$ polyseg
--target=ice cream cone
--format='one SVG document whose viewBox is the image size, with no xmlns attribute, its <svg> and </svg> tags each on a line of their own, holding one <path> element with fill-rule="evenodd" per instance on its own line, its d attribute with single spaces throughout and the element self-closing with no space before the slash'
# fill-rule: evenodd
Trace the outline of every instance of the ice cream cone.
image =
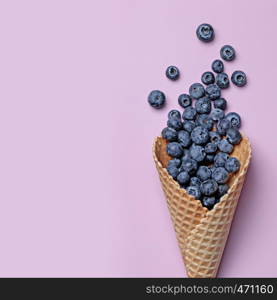
<svg viewBox="0 0 277 300">
<path fill-rule="evenodd" d="M 247 137 L 243 137 L 239 145 L 235 146 L 232 155 L 240 160 L 241 164 L 240 170 L 235 174 L 231 176 L 229 183 L 230 187 L 228 193 L 221 198 L 220 202 L 215 205 L 213 209 L 209 211 L 207 208 L 203 207 L 200 201 L 191 196 L 170 176 L 165 168 L 170 157 L 166 154 L 166 141 L 161 137 L 156 137 L 153 147 L 153 156 L 167 202 L 186 269 L 188 277 L 197 278 L 212 278 L 216 277 L 217 272 L 225 246 L 236 207 L 246 175 L 251 156 L 251 149 L 249 141 Z"/>
</svg>

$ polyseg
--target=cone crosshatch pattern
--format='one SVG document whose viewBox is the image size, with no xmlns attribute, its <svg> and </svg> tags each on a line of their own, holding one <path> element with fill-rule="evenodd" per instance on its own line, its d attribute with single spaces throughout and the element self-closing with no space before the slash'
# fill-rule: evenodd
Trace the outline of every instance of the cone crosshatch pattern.
<svg viewBox="0 0 277 300">
<path fill-rule="evenodd" d="M 212 278 L 216 277 L 217 272 L 228 236 L 231 224 L 250 161 L 251 157 L 251 149 L 249 141 L 247 137 L 243 136 L 243 138 L 239 145 L 236 145 L 231 156 L 237 157 L 241 163 L 240 170 L 235 174 L 231 175 L 229 182 L 230 187 L 228 193 L 221 198 L 220 202 L 215 205 L 213 209 L 209 211 L 208 209 L 202 206 L 201 202 L 188 194 L 168 173 L 166 169 L 167 162 L 170 158 L 166 152 L 166 141 L 161 137 L 157 137 L 154 142 L 153 149 L 153 156 L 159 175 L 163 190 L 165 194 L 181 252 L 186 269 L 188 277 L 197 278 Z"/>
</svg>

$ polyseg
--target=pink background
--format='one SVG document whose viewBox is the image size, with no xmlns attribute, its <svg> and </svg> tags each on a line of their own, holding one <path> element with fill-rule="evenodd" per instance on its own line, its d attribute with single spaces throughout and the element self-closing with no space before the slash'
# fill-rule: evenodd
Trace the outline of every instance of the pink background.
<svg viewBox="0 0 277 300">
<path fill-rule="evenodd" d="M 212 60 L 219 57 L 219 48 L 229 42 L 237 51 L 237 60 L 225 65 L 229 74 L 236 69 L 242 69 L 248 74 L 249 84 L 244 90 L 232 87 L 222 95 L 229 101 L 229 111 L 238 111 L 243 119 L 243 130 L 250 138 L 253 148 L 253 158 L 246 184 L 241 197 L 219 273 L 219 277 L 264 277 L 277 276 L 276 199 L 277 166 L 276 117 L 277 106 L 276 91 L 277 66 L 276 1 L 224 1 L 220 0 L 164 1 L 135 0 L 105 1 L 0 1 L 0 94 L 1 98 L 0 117 L 1 150 L 0 154 L 0 276 L 132 276 L 183 277 L 185 273 L 169 215 L 151 155 L 152 142 L 164 126 L 168 109 L 177 108 L 177 95 L 187 91 L 191 83 L 199 81 L 201 73 L 209 69 Z M 167 94 L 167 108 L 157 111 L 148 106 L 146 99 L 151 89 L 161 89 Z M 196 39 L 195 28 L 202 22 L 212 23 L 217 36 L 213 43 L 205 44 Z M 177 65 L 182 73 L 181 79 L 173 84 L 164 75 L 165 68 L 170 64 Z"/>
</svg>

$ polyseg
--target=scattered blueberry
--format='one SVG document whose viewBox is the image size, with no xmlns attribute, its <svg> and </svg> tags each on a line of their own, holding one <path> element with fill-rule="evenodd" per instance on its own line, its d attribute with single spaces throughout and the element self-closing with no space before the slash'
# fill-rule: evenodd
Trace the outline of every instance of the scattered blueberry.
<svg viewBox="0 0 277 300">
<path fill-rule="evenodd" d="M 189 158 L 182 160 L 182 169 L 187 172 L 191 175 L 193 175 L 197 170 L 198 165 L 196 161 L 193 159 Z"/>
<path fill-rule="evenodd" d="M 218 188 L 218 186 L 217 182 L 213 179 L 209 179 L 201 183 L 201 187 L 200 185 L 201 191 L 204 195 L 209 196 L 214 195 Z"/>
<path fill-rule="evenodd" d="M 165 103 L 165 98 L 166 100 L 164 93 L 158 90 L 154 90 L 149 94 L 148 99 L 149 105 L 155 108 L 159 108 L 163 107 Z"/>
<path fill-rule="evenodd" d="M 208 208 L 210 210 L 213 208 L 216 203 L 216 201 L 215 197 L 203 197 L 202 203 L 204 207 Z"/>
<path fill-rule="evenodd" d="M 222 73 L 217 74 L 215 83 L 222 89 L 225 89 L 229 87 L 230 83 L 228 75 L 226 73 L 222 72 Z"/>
<path fill-rule="evenodd" d="M 239 115 L 240 114 L 238 114 L 234 112 L 232 112 L 228 113 L 225 117 L 226 119 L 230 121 L 231 125 L 231 127 L 233 127 L 239 129 L 241 125 L 241 119 Z"/>
<path fill-rule="evenodd" d="M 189 91 L 190 96 L 194 99 L 198 99 L 204 96 L 205 94 L 205 89 L 203 85 L 199 83 L 195 83 L 190 86 Z"/>
<path fill-rule="evenodd" d="M 167 127 L 163 129 L 161 134 L 163 138 L 170 142 L 178 140 L 177 139 L 178 135 L 176 130 L 172 128 Z"/>
<path fill-rule="evenodd" d="M 183 130 L 180 130 L 178 133 L 178 141 L 182 146 L 186 148 L 187 147 L 191 144 L 191 140 L 190 135 L 187 131 Z"/>
<path fill-rule="evenodd" d="M 219 198 L 226 194 L 228 192 L 229 186 L 226 184 L 219 184 L 218 187 L 217 195 Z"/>
<path fill-rule="evenodd" d="M 186 189 L 187 193 L 192 196 L 196 198 L 196 199 L 200 199 L 201 197 L 201 192 L 199 187 L 195 185 L 196 186 L 188 186 Z"/>
<path fill-rule="evenodd" d="M 169 111 L 168 116 L 169 120 L 171 118 L 181 119 L 181 113 L 177 110 L 172 110 L 170 111 Z"/>
<path fill-rule="evenodd" d="M 220 53 L 221 58 L 225 60 L 226 61 L 230 61 L 234 60 L 235 56 L 236 56 L 235 51 L 233 47 L 229 45 L 225 45 L 221 48 Z"/>
<path fill-rule="evenodd" d="M 174 158 L 170 160 L 169 159 L 167 167 L 171 167 L 173 166 L 179 168 L 181 165 L 181 160 L 177 158 Z"/>
<path fill-rule="evenodd" d="M 203 84 L 207 85 L 215 83 L 215 77 L 213 73 L 208 71 L 206 72 L 204 72 L 201 77 L 201 80 Z"/>
<path fill-rule="evenodd" d="M 245 73 L 242 71 L 234 71 L 231 77 L 231 80 L 236 86 L 241 87 L 245 86 L 247 82 L 247 78 Z"/>
<path fill-rule="evenodd" d="M 224 112 L 224 111 L 218 108 L 214 109 L 211 113 L 211 117 L 213 120 L 217 122 L 218 121 L 219 121 L 224 118 L 225 113 Z"/>
<path fill-rule="evenodd" d="M 213 154 L 217 151 L 218 145 L 216 143 L 212 142 L 211 142 L 207 144 L 206 144 L 205 148 L 205 152 L 208 154 Z"/>
<path fill-rule="evenodd" d="M 201 126 L 198 126 L 194 128 L 191 134 L 191 138 L 194 143 L 199 145 L 206 144 L 208 142 L 209 138 L 209 131 L 205 128 Z"/>
<path fill-rule="evenodd" d="M 231 157 L 228 159 L 227 160 L 225 164 L 225 169 L 229 172 L 231 173 L 236 172 L 240 169 L 240 161 L 235 157 Z"/>
<path fill-rule="evenodd" d="M 205 150 L 202 146 L 193 144 L 192 145 L 190 148 L 190 157 L 196 161 L 199 162 L 203 161 L 205 158 L 206 154 Z"/>
<path fill-rule="evenodd" d="M 220 135 L 225 136 L 227 131 L 231 126 L 231 122 L 227 119 L 225 118 L 221 120 L 217 123 L 216 127 L 217 131 Z"/>
<path fill-rule="evenodd" d="M 227 106 L 227 102 L 224 98 L 220 98 L 215 100 L 214 101 L 214 108 L 218 108 L 224 110 L 225 110 Z"/>
<path fill-rule="evenodd" d="M 229 175 L 225 168 L 221 167 L 217 167 L 212 173 L 212 179 L 214 179 L 217 183 L 222 184 L 226 183 L 229 177 Z"/>
<path fill-rule="evenodd" d="M 182 171 L 182 173 L 181 171 L 177 177 L 177 180 L 180 185 L 184 185 L 188 183 L 190 181 L 190 177 L 188 173 L 186 171 Z"/>
<path fill-rule="evenodd" d="M 204 23 L 204 24 L 199 25 L 196 31 L 196 32 L 198 39 L 204 42 L 209 42 L 213 40 L 214 38 L 214 32 L 213 27 L 209 24 Z"/>
<path fill-rule="evenodd" d="M 175 142 L 171 142 L 169 143 L 168 143 L 166 148 L 167 152 L 170 156 L 175 157 L 177 158 L 182 156 L 183 154 L 183 149 L 181 145 L 179 143 Z"/>
<path fill-rule="evenodd" d="M 219 152 L 215 155 L 214 162 L 215 167 L 224 167 L 226 162 L 229 157 L 230 156 L 226 153 L 223 152 Z"/>
<path fill-rule="evenodd" d="M 178 102 L 181 107 L 185 108 L 189 106 L 191 106 L 192 102 L 192 101 L 191 97 L 187 94 L 181 94 L 178 98 Z"/>
<path fill-rule="evenodd" d="M 183 113 L 182 117 L 183 117 L 184 120 L 194 120 L 197 114 L 197 113 L 194 107 L 188 106 L 190 107 L 187 107 Z"/>
<path fill-rule="evenodd" d="M 211 173 L 210 169 L 206 166 L 200 166 L 197 171 L 196 174 L 197 177 L 202 181 L 203 181 L 207 180 L 211 178 Z"/>
<path fill-rule="evenodd" d="M 206 97 L 203 97 L 201 98 L 197 100 L 196 100 L 195 104 L 195 108 L 198 113 L 203 114 L 209 114 L 211 111 L 211 101 L 210 99 Z"/>
<path fill-rule="evenodd" d="M 231 128 L 229 128 L 226 132 L 226 137 L 228 141 L 229 142 L 234 145 L 239 144 L 242 138 L 241 134 L 240 134 L 239 130 L 233 127 Z"/>
<path fill-rule="evenodd" d="M 198 177 L 191 177 L 190 180 L 190 186 L 198 186 L 200 189 L 201 181 Z"/>
<path fill-rule="evenodd" d="M 233 145 L 229 143 L 226 139 L 222 139 L 218 146 L 220 151 L 227 153 L 231 153 L 233 150 Z"/>
<path fill-rule="evenodd" d="M 212 67 L 212 70 L 216 73 L 220 73 L 224 71 L 224 65 L 222 61 L 218 59 L 216 60 L 214 60 L 211 67 Z"/>
<path fill-rule="evenodd" d="M 206 93 L 208 97 L 212 100 L 213 100 L 217 99 L 221 97 L 221 91 L 219 87 L 215 84 L 211 84 L 206 87 Z"/>
<path fill-rule="evenodd" d="M 171 80 L 177 80 L 179 78 L 180 74 L 179 69 L 175 66 L 169 66 L 166 70 L 166 77 Z"/>
<path fill-rule="evenodd" d="M 179 169 L 177 167 L 173 166 L 169 166 L 168 165 L 167 170 L 169 174 L 170 175 L 175 179 L 176 179 L 179 173 Z"/>
<path fill-rule="evenodd" d="M 196 124 L 197 126 L 201 126 L 207 129 L 208 130 L 212 130 L 214 123 L 213 125 L 213 120 L 211 118 L 208 114 L 201 114 L 197 116 L 196 120 Z"/>
<path fill-rule="evenodd" d="M 192 132 L 192 131 L 196 126 L 195 122 L 193 121 L 185 120 L 187 121 L 184 121 L 183 125 L 183 129 L 187 131 L 188 132 Z"/>
<path fill-rule="evenodd" d="M 170 118 L 169 120 L 168 118 L 167 125 L 167 126 L 176 130 L 179 130 L 183 128 L 183 124 L 181 120 L 176 118 Z"/>
<path fill-rule="evenodd" d="M 211 142 L 216 144 L 218 147 L 219 142 L 220 144 L 221 138 L 221 137 L 219 133 L 214 131 L 210 131 L 212 132 L 209 132 L 210 140 Z"/>
</svg>

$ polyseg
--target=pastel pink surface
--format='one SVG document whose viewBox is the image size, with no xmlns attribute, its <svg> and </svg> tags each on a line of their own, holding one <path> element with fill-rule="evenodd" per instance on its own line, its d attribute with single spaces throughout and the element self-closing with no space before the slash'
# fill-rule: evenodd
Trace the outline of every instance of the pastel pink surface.
<svg viewBox="0 0 277 300">
<path fill-rule="evenodd" d="M 191 83 L 199 81 L 202 72 L 209 70 L 212 60 L 219 57 L 219 49 L 224 44 L 232 44 L 237 51 L 237 60 L 225 64 L 228 74 L 239 68 L 248 74 L 248 86 L 240 89 L 233 86 L 222 94 L 228 100 L 229 110 L 240 113 L 243 120 L 242 130 L 250 138 L 253 149 L 253 157 L 247 180 L 242 194 L 219 272 L 220 277 L 277 277 L 276 202 L 277 165 L 276 154 L 276 82 L 277 74 L 276 55 L 277 51 L 276 20 L 277 1 L 272 0 L 264 1 L 240 0 L 225 2 L 220 0 L 200 1 L 162 0 L 74 1 L 26 1 L 5 1 L 0 2 L 1 54 L 0 77 L 1 87 L 0 132 L 1 136 L 0 175 L 0 228 L 0 276 L 51 276 L 134 277 L 138 276 L 183 277 L 185 273 L 172 225 L 151 155 L 152 142 L 165 125 L 168 109 L 178 108 L 177 95 L 187 91 Z M 146 97 L 152 89 L 162 89 L 167 95 L 167 108 L 156 111 L 147 105 Z M 213 43 L 203 44 L 195 36 L 196 26 L 204 22 L 211 23 L 215 29 L 216 37 Z M 182 75 L 178 82 L 170 82 L 164 75 L 167 65 L 178 65 Z"/>
</svg>

